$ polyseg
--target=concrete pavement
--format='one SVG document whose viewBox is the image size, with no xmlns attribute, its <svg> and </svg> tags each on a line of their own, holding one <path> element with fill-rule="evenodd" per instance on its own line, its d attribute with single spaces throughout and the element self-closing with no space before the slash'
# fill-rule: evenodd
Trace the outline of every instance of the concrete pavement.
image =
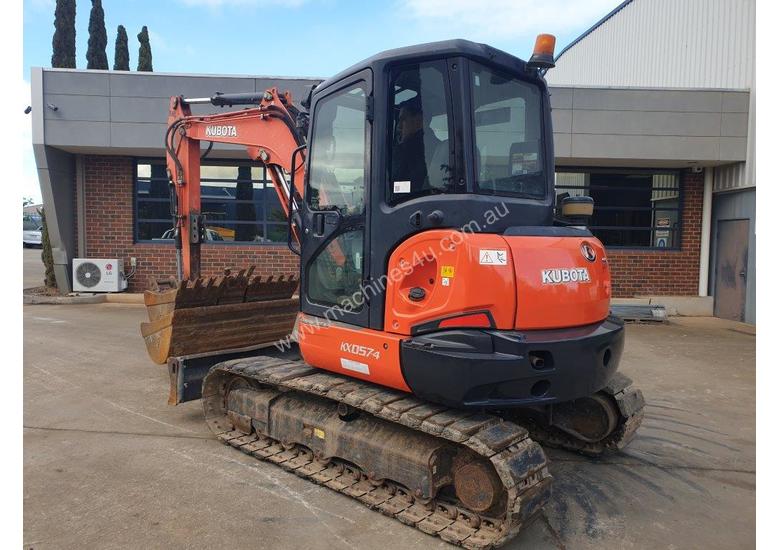
<svg viewBox="0 0 780 550">
<path fill-rule="evenodd" d="M 203 423 L 200 403 L 166 406 L 167 380 L 165 369 L 148 361 L 138 327 L 146 313 L 142 307 L 118 304 L 68 306 L 38 305 L 24 307 L 24 536 L 25 548 L 323 548 L 448 548 L 446 544 L 365 508 L 361 504 L 215 442 Z M 629 325 L 623 369 L 643 389 L 648 403 L 645 422 L 628 451 L 605 460 L 592 460 L 565 452 L 548 450 L 555 493 L 543 516 L 504 548 L 747 548 L 755 545 L 755 337 L 741 325 L 716 320 L 688 318 L 665 325 Z"/>
</svg>

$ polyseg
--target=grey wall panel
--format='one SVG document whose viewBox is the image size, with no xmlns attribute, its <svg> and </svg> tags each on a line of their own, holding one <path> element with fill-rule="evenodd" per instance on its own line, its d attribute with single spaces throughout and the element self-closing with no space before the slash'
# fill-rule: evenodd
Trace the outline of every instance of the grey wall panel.
<svg viewBox="0 0 780 550">
<path fill-rule="evenodd" d="M 653 159 L 686 160 L 717 159 L 719 151 L 719 138 L 707 137 L 647 136 L 621 135 L 600 135 L 572 134 L 571 157 L 577 157 L 615 159 Z"/>
<path fill-rule="evenodd" d="M 118 122 L 151 123 L 165 123 L 167 119 L 169 102 L 168 98 L 124 97 L 118 97 L 114 96 L 110 98 L 110 120 L 115 123 Z"/>
<path fill-rule="evenodd" d="M 109 96 L 109 76 L 108 72 L 100 72 L 73 70 L 64 70 L 48 69 L 44 71 L 44 87 L 45 93 L 58 94 L 93 95 Z"/>
<path fill-rule="evenodd" d="M 30 105 L 32 109 L 30 116 L 32 117 L 32 141 L 33 145 L 39 144 L 43 145 L 45 141 L 44 134 L 44 122 L 43 111 L 44 107 L 43 96 L 43 69 L 39 67 L 32 67 L 30 73 L 30 83 L 31 101 Z"/>
<path fill-rule="evenodd" d="M 573 89 L 569 88 L 549 87 L 550 95 L 550 101 L 552 109 L 571 109 L 573 105 Z"/>
<path fill-rule="evenodd" d="M 747 113 L 749 110 L 749 92 L 723 92 L 722 112 L 730 112 Z"/>
<path fill-rule="evenodd" d="M 719 160 L 726 162 L 746 161 L 747 156 L 747 137 L 719 137 L 720 149 Z"/>
<path fill-rule="evenodd" d="M 141 145 L 158 148 L 160 157 L 164 155 L 163 143 L 166 126 L 164 123 L 112 123 L 109 125 L 110 131 L 110 141 L 111 147 L 117 149 L 113 154 L 124 154 L 118 149 L 135 147 Z"/>
<path fill-rule="evenodd" d="M 553 129 L 555 133 L 571 133 L 572 129 L 572 110 L 566 110 L 554 109 L 552 112 L 552 119 Z"/>
<path fill-rule="evenodd" d="M 719 136 L 721 125 L 721 113 L 681 112 L 614 111 L 610 110 L 574 110 L 572 129 L 574 133 L 602 134 L 657 135 L 682 136 Z"/>
<path fill-rule="evenodd" d="M 712 213 L 712 236 L 710 246 L 710 259 L 709 294 L 714 295 L 716 257 L 717 245 L 717 222 L 721 220 L 744 219 L 750 219 L 750 240 L 748 244 L 748 265 L 745 312 L 745 322 L 756 324 L 756 247 L 755 228 L 756 206 L 756 193 L 754 188 L 750 190 L 715 194 L 713 198 Z"/>
<path fill-rule="evenodd" d="M 47 106 L 43 108 L 44 119 L 61 120 L 88 121 L 105 121 L 109 120 L 110 111 L 109 108 L 109 98 L 105 96 L 89 95 L 54 94 L 45 93 L 44 96 L 44 103 L 53 105 L 57 107 L 56 112 Z"/>
<path fill-rule="evenodd" d="M 553 133 L 554 149 L 556 159 L 570 157 L 572 156 L 571 149 L 571 134 L 567 133 Z"/>
<path fill-rule="evenodd" d="M 746 137 L 748 134 L 749 117 L 747 112 L 739 113 L 729 113 L 725 112 L 721 114 L 721 136 Z"/>
<path fill-rule="evenodd" d="M 60 290 L 66 292 L 72 289 L 70 267 L 76 248 L 75 221 L 74 205 L 75 201 L 75 166 L 73 156 L 57 149 L 38 144 L 33 146 L 36 159 L 44 157 L 46 162 L 38 164 L 38 174 L 54 260 L 57 285 Z M 41 167 L 43 163 L 47 167 Z"/>
<path fill-rule="evenodd" d="M 592 88 L 578 88 L 574 90 L 573 107 L 577 109 L 656 111 L 692 112 L 721 112 L 721 91 L 700 91 L 653 89 L 614 89 Z"/>
<path fill-rule="evenodd" d="M 60 120 L 47 120 L 45 123 L 45 137 L 47 145 L 56 146 L 102 146 L 106 147 L 110 145 L 109 122 L 74 121 Z"/>
<path fill-rule="evenodd" d="M 557 156 L 564 161 L 568 158 L 583 158 L 627 160 L 635 153 L 635 160 L 694 160 L 704 163 L 743 160 L 745 155 L 738 151 L 746 124 L 746 114 L 739 112 L 749 94 L 740 92 L 646 89 L 553 88 L 551 92 L 552 113 Z M 169 95 L 179 93 L 194 96 L 210 95 L 215 92 L 260 91 L 275 85 L 281 90 L 290 89 L 296 100 L 301 100 L 314 80 L 249 77 L 123 73 L 104 74 L 91 71 L 58 71 L 44 70 L 42 79 L 47 100 L 58 105 L 60 111 L 43 113 L 46 125 L 46 143 L 74 151 L 98 148 L 103 154 L 122 154 L 122 150 L 159 150 L 159 156 L 163 154 L 161 141 L 165 131 Z M 673 140 L 661 145 L 646 138 L 654 136 L 729 137 L 715 149 L 710 142 L 693 141 L 682 143 Z M 222 112 L 209 105 L 197 105 L 192 108 L 194 114 Z M 68 93 L 52 93 L 46 85 L 50 75 L 54 75 L 54 88 Z M 733 112 L 722 114 L 720 110 L 726 98 Z M 217 146 L 214 151 L 229 150 L 230 146 Z M 636 136 L 636 140 L 622 140 L 625 135 Z M 604 139 L 587 139 L 588 134 Z M 78 91 L 91 93 L 79 96 Z"/>
<path fill-rule="evenodd" d="M 168 98 L 174 95 L 183 95 L 187 97 L 204 97 L 213 95 L 217 91 L 227 93 L 250 92 L 254 91 L 254 78 L 204 77 L 151 74 L 147 75 L 110 73 L 111 96 L 138 97 L 159 97 Z"/>
</svg>

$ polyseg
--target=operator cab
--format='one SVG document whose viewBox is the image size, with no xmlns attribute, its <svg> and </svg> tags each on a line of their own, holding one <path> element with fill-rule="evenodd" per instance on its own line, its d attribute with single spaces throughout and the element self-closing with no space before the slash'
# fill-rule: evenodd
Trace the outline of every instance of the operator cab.
<svg viewBox="0 0 780 550">
<path fill-rule="evenodd" d="M 412 235 L 429 229 L 456 228 L 472 232 L 501 234 L 517 225 L 549 229 L 553 224 L 554 192 L 554 166 L 549 96 L 539 68 L 489 46 L 462 40 L 452 40 L 387 51 L 363 61 L 318 85 L 311 96 L 308 164 L 302 213 L 304 231 L 308 231 L 302 250 L 302 268 L 313 272 L 301 277 L 312 288 L 302 294 L 302 311 L 321 316 L 375 280 L 386 277 L 389 257 L 397 246 Z M 376 296 L 367 296 L 347 317 L 349 323 L 381 330 L 383 324 L 384 288 L 378 288 Z"/>
</svg>

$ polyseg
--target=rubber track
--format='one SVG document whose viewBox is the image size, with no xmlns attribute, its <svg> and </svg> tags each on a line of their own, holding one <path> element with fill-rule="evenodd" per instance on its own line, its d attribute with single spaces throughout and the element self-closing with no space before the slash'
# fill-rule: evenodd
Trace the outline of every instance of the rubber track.
<svg viewBox="0 0 780 550">
<path fill-rule="evenodd" d="M 605 388 L 598 392 L 607 396 L 612 400 L 620 414 L 617 426 L 609 435 L 600 441 L 591 443 L 580 440 L 554 427 L 522 422 L 534 439 L 543 445 L 572 451 L 596 457 L 612 451 L 618 451 L 625 447 L 633 438 L 643 419 L 645 401 L 641 390 L 632 387 L 632 379 L 620 373 L 616 373 Z"/>
<path fill-rule="evenodd" d="M 549 498 L 552 478 L 547 470 L 547 460 L 541 447 L 531 439 L 526 429 L 495 416 L 449 408 L 425 402 L 408 394 L 310 367 L 301 361 L 259 357 L 229 361 L 214 366 L 204 380 L 203 403 L 207 424 L 220 440 L 257 458 L 275 463 L 303 477 L 352 497 L 370 507 L 428 534 L 438 536 L 447 542 L 475 550 L 497 547 L 514 537 L 542 508 Z M 427 506 L 401 491 L 397 492 L 387 485 L 375 486 L 362 476 L 314 460 L 312 456 L 295 448 L 286 448 L 276 441 L 266 437 L 235 431 L 226 418 L 224 409 L 226 382 L 232 376 L 238 376 L 277 388 L 297 391 L 327 398 L 403 426 L 430 434 L 464 446 L 489 459 L 507 490 L 507 505 L 503 517 L 475 520 L 476 514 L 446 502 L 435 501 Z"/>
</svg>

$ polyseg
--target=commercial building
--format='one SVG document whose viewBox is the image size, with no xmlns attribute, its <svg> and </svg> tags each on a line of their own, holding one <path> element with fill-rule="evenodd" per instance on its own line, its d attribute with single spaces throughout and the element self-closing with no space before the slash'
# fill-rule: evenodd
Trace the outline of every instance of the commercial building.
<svg viewBox="0 0 780 550">
<path fill-rule="evenodd" d="M 648 282 L 657 276 L 669 280 L 690 281 L 691 274 L 685 263 L 695 257 L 699 265 L 697 295 L 713 298 L 714 315 L 755 323 L 755 212 L 756 192 L 755 169 L 755 1 L 747 0 L 627 0 L 560 52 L 547 80 L 553 86 L 573 89 L 573 103 L 586 109 L 572 118 L 557 119 L 556 132 L 572 127 L 571 158 L 563 158 L 568 136 L 556 140 L 559 170 L 565 165 L 677 169 L 689 167 L 698 172 L 703 183 L 691 190 L 702 198 L 682 197 L 686 217 L 694 224 L 691 200 L 701 201 L 701 249 L 696 255 L 682 237 L 682 247 L 689 250 L 690 258 L 676 260 L 673 252 L 665 250 L 628 257 L 638 267 L 633 276 Z M 672 211 L 666 209 L 670 197 L 662 179 L 654 180 L 651 201 L 656 219 L 645 218 L 653 227 L 654 245 L 676 238 L 665 228 L 678 222 Z M 598 207 L 613 203 L 603 201 L 603 175 L 589 181 Z M 592 149 L 608 145 L 609 158 L 599 158 Z M 612 251 L 613 266 L 624 261 L 624 252 Z M 576 99 L 589 96 L 594 89 L 602 89 L 597 101 Z M 626 206 L 630 199 L 609 193 L 612 198 Z M 591 123 L 601 129 L 595 136 L 584 125 Z M 630 211 L 634 222 L 642 216 L 640 209 Z M 661 141 L 655 137 L 662 126 L 667 134 Z M 625 186 L 629 180 L 611 180 L 609 184 Z M 676 106 L 658 99 L 677 97 Z M 684 294 L 694 293 L 689 285 L 683 285 Z M 578 184 L 587 186 L 581 175 Z"/>
<path fill-rule="evenodd" d="M 658 0 L 627 2 L 560 55 L 557 67 L 550 72 L 558 194 L 591 194 L 598 206 L 591 226 L 609 248 L 616 298 L 652 300 L 684 313 L 712 313 L 718 270 L 709 260 L 719 254 L 718 240 L 709 233 L 750 201 L 721 201 L 718 196 L 727 189 L 746 187 L 741 183 L 752 171 L 752 87 L 734 84 L 687 86 L 659 78 L 657 82 L 597 83 L 602 73 L 588 70 L 592 82 L 576 82 L 578 62 L 569 62 L 632 7 L 662 2 Z M 32 73 L 33 143 L 54 252 L 58 285 L 70 289 L 70 262 L 77 257 L 119 258 L 128 265 L 132 256 L 139 264 L 129 290 L 144 290 L 151 280 L 173 276 L 175 267 L 162 142 L 170 95 L 203 96 L 221 92 L 261 91 L 274 85 L 300 100 L 316 79 L 191 75 L 35 68 Z M 249 164 L 242 149 L 214 145 L 203 172 L 202 194 L 209 232 L 203 248 L 203 274 L 217 274 L 224 268 L 257 264 L 260 273 L 297 273 L 297 257 L 287 250 L 285 221 L 261 166 Z M 745 305 L 739 315 L 751 321 L 755 306 Z M 747 295 L 754 301 L 753 272 L 747 278 Z M 749 270 L 754 270 L 754 247 L 749 242 Z M 602 51 L 599 58 L 608 66 L 623 60 L 609 61 Z M 745 56 L 735 56 L 735 62 L 747 63 Z M 200 106 L 195 112 L 214 111 Z M 753 234 L 751 213 L 748 231 Z"/>
<path fill-rule="evenodd" d="M 137 268 L 128 290 L 142 291 L 153 281 L 176 275 L 174 250 L 170 234 L 171 222 L 163 144 L 170 96 L 208 97 L 218 91 L 225 93 L 263 91 L 272 87 L 290 91 L 297 102 L 320 80 L 238 76 L 224 76 L 33 68 L 31 76 L 33 129 L 33 146 L 52 245 L 58 287 L 71 290 L 71 263 L 74 257 L 119 258 L 130 273 L 130 258 L 137 258 Z M 273 189 L 268 186 L 263 168 L 248 161 L 245 149 L 216 143 L 204 163 L 202 182 L 203 211 L 209 221 L 208 242 L 202 247 L 203 274 L 220 274 L 224 268 L 258 265 L 257 274 L 298 273 L 297 258 L 286 247 L 286 227 Z M 216 109 L 193 105 L 193 114 L 212 112 Z"/>
</svg>

